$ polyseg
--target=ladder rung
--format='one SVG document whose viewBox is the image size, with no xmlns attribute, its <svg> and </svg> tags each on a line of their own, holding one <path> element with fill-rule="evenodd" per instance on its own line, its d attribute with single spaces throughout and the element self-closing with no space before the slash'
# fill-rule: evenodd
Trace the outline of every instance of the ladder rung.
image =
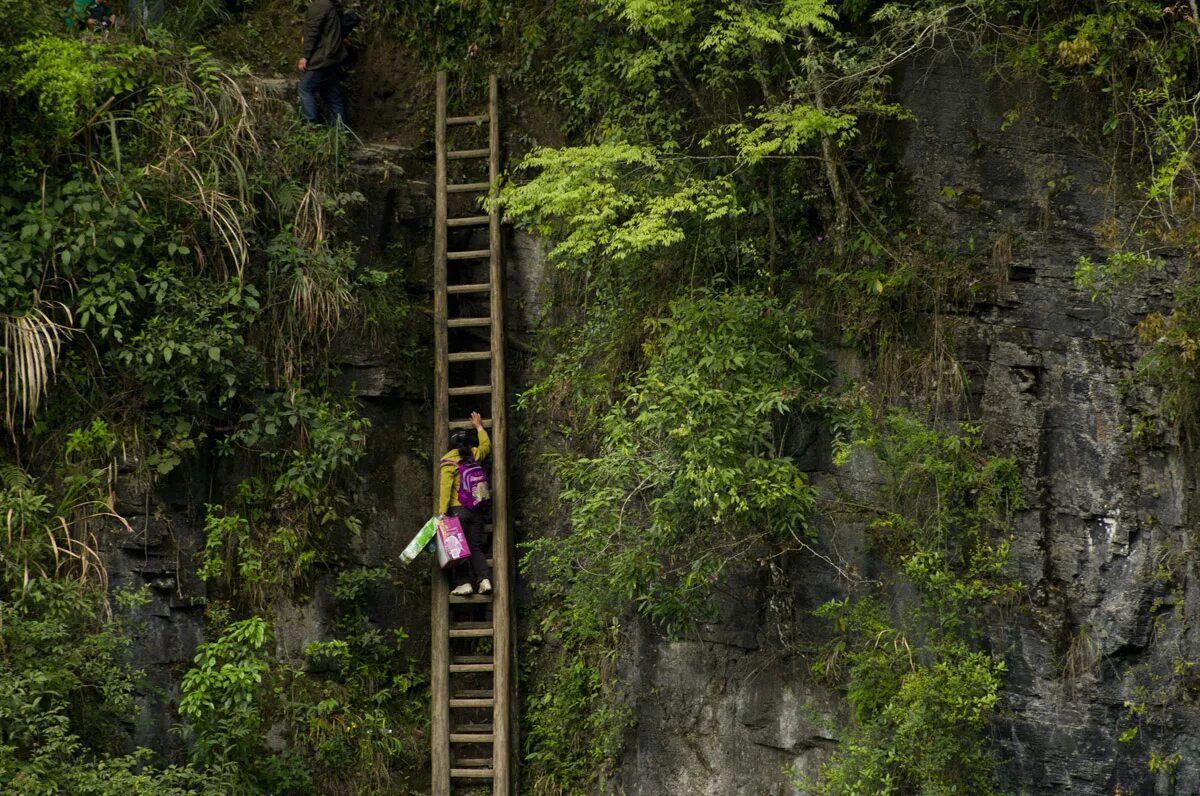
<svg viewBox="0 0 1200 796">
<path fill-rule="evenodd" d="M 487 654 L 479 655 L 457 655 L 452 658 L 452 663 L 459 664 L 484 663 L 490 663 L 493 659 L 491 655 Z"/>
<path fill-rule="evenodd" d="M 489 708 L 493 707 L 494 701 L 492 698 L 451 698 L 449 701 L 449 707 L 453 709 Z"/>
<path fill-rule="evenodd" d="M 460 733 L 482 733 L 491 734 L 493 731 L 493 725 L 490 723 L 463 723 L 456 726 L 453 731 Z"/>
<path fill-rule="evenodd" d="M 456 160 L 488 157 L 490 154 L 490 149 L 486 148 L 474 149 L 451 151 L 446 152 L 447 159 Z"/>
<path fill-rule="evenodd" d="M 452 363 L 476 361 L 485 361 L 491 358 L 491 351 L 471 351 L 469 352 L 462 352 L 452 353 L 448 355 L 448 361 Z"/>
<path fill-rule="evenodd" d="M 449 629 L 449 638 L 474 638 L 491 637 L 493 634 L 493 630 L 490 626 L 486 628 L 477 628 Z"/>
<path fill-rule="evenodd" d="M 492 602 L 492 594 L 482 595 L 476 593 L 471 595 L 450 595 L 449 600 L 451 604 L 486 604 Z"/>
<path fill-rule="evenodd" d="M 482 249 L 480 250 L 469 250 L 452 252 L 448 252 L 446 256 L 449 261 L 457 261 L 477 259 L 484 259 L 490 257 L 490 249 Z"/>
<path fill-rule="evenodd" d="M 448 388 L 448 395 L 451 397 L 457 397 L 473 395 L 481 395 L 490 394 L 492 390 L 492 385 L 469 385 L 471 386 L 455 387 Z"/>
<path fill-rule="evenodd" d="M 451 778 L 468 779 L 491 779 L 493 776 L 493 769 L 450 768 L 450 774 Z"/>
<path fill-rule="evenodd" d="M 460 732 L 460 733 L 450 733 L 450 742 L 460 744 L 489 744 L 494 742 L 494 733 L 489 732 L 485 733 L 470 733 Z"/>
<path fill-rule="evenodd" d="M 458 227 L 482 225 L 490 223 L 490 216 L 484 215 L 474 216 L 447 219 L 446 223 L 447 227 L 453 228 Z"/>
<path fill-rule="evenodd" d="M 485 769 L 491 766 L 492 762 L 491 758 L 456 758 L 453 762 L 454 767 L 476 769 Z"/>
<path fill-rule="evenodd" d="M 494 663 L 473 663 L 471 664 L 451 664 L 448 670 L 452 673 L 473 673 L 490 672 L 494 671 Z"/>
<path fill-rule="evenodd" d="M 466 419 L 464 420 L 456 420 L 452 421 L 447 425 L 450 430 L 462 428 L 473 428 L 472 420 Z M 483 419 L 481 424 L 488 429 L 493 428 L 491 419 Z"/>
<path fill-rule="evenodd" d="M 473 690 L 465 690 L 458 692 L 454 698 L 471 699 L 488 699 L 493 698 L 494 694 L 491 689 L 475 689 Z"/>
<path fill-rule="evenodd" d="M 490 188 L 491 184 L 486 182 L 474 183 L 452 184 L 447 185 L 445 189 L 447 193 L 460 193 L 485 192 Z"/>
<path fill-rule="evenodd" d="M 447 285 L 447 294 L 455 294 L 478 293 L 490 292 L 491 287 L 491 283 L 470 283 L 466 284 Z"/>
<path fill-rule="evenodd" d="M 448 126 L 467 124 L 472 124 L 488 120 L 488 114 L 478 114 L 474 115 L 451 117 L 447 117 L 446 122 Z"/>
<path fill-rule="evenodd" d="M 452 630 L 455 629 L 467 629 L 471 628 L 475 629 L 491 627 L 491 622 L 487 621 L 464 621 L 454 623 L 450 626 Z"/>
<path fill-rule="evenodd" d="M 491 325 L 491 321 L 490 317 L 468 317 L 466 318 L 456 318 L 447 320 L 447 328 L 487 327 Z"/>
</svg>

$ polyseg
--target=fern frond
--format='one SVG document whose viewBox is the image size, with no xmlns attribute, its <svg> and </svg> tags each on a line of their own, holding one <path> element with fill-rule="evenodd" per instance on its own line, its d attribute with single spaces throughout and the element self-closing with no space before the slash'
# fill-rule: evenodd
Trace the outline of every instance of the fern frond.
<svg viewBox="0 0 1200 796">
<path fill-rule="evenodd" d="M 32 478 L 21 467 L 10 463 L 0 464 L 0 487 L 6 490 L 18 490 L 28 486 L 32 483 Z"/>
</svg>

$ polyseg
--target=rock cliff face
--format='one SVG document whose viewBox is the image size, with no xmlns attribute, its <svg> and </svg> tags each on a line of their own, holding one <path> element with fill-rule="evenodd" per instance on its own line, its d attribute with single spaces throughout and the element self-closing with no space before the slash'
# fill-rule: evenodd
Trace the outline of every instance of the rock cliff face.
<svg viewBox="0 0 1200 796">
<path fill-rule="evenodd" d="M 1191 510 L 1193 470 L 1178 441 L 1157 434 L 1151 444 L 1133 435 L 1139 408 L 1154 397 L 1124 386 L 1139 355 L 1132 326 L 1146 311 L 1167 301 L 1166 283 L 1141 285 L 1110 309 L 1094 304 L 1072 282 L 1078 256 L 1100 256 L 1092 228 L 1122 208 L 1103 190 L 1109 169 L 1080 142 L 1064 106 L 991 85 L 966 61 L 944 60 L 913 69 L 900 84 L 916 119 L 898 128 L 892 149 L 907 182 L 907 198 L 927 225 L 991 253 L 1004 283 L 997 296 L 960 318 L 959 355 L 971 377 L 962 417 L 981 424 L 990 443 L 1022 464 L 1027 504 L 1014 528 L 1013 573 L 1027 588 L 1027 600 L 992 618 L 987 639 L 1008 666 L 1000 717 L 992 727 L 1004 788 L 1021 794 L 1200 794 L 1200 649 L 1187 620 L 1200 610 Z M 818 641 L 825 630 L 811 611 L 846 590 L 836 569 L 817 556 L 796 554 L 782 564 L 736 573 L 727 585 L 718 618 L 691 641 L 666 642 L 645 628 L 634 630 L 620 670 L 637 713 L 619 779 L 629 796 L 792 794 L 785 767 L 812 776 L 835 747 L 848 715 L 840 696 L 815 683 L 795 641 Z M 232 478 L 212 459 L 201 459 L 156 492 L 127 487 L 120 506 L 140 534 L 110 554 L 114 585 L 150 584 L 154 599 L 140 617 L 132 659 L 150 675 L 135 739 L 163 749 L 180 678 L 204 633 L 198 607 L 205 596 L 192 562 L 201 538 L 202 508 Z M 337 358 L 372 422 L 361 503 L 366 533 L 344 544 L 346 557 L 370 566 L 390 561 L 429 510 L 429 332 L 419 322 L 410 341 L 344 341 Z M 404 266 L 416 306 L 428 302 L 430 220 L 428 161 L 398 149 L 366 148 L 356 166 L 368 201 L 357 222 L 364 256 Z M 414 569 L 399 585 L 374 595 L 379 620 L 409 629 L 414 656 L 427 656 L 426 578 Z M 824 489 L 866 495 L 877 482 L 869 461 L 856 460 L 835 471 L 817 436 L 798 441 L 796 451 Z M 276 619 L 280 652 L 296 657 L 306 641 L 323 639 L 328 620 L 319 579 L 314 598 L 281 609 Z M 861 524 L 850 516 L 822 516 L 819 553 L 868 574 L 879 567 L 867 554 Z M 509 314 L 519 327 L 535 306 L 538 248 L 523 238 L 511 246 L 509 297 L 524 309 Z M 1151 755 L 1175 761 L 1151 772 Z M 1014 124 L 1005 115 L 1019 105 L 1027 109 Z M 1117 737 L 1135 726 L 1137 736 L 1124 744 Z"/>
<path fill-rule="evenodd" d="M 1078 257 L 1102 258 L 1093 227 L 1123 210 L 1106 188 L 1110 170 L 1077 135 L 1080 107 L 988 83 L 968 61 L 949 59 L 912 68 L 901 84 L 903 100 L 917 118 L 901 127 L 893 143 L 911 205 L 927 227 L 991 253 L 1005 280 L 996 300 L 978 304 L 961 322 L 958 354 L 971 377 L 963 418 L 980 423 L 990 444 L 1021 462 L 1027 504 L 1014 528 L 1013 569 L 1028 599 L 992 619 L 987 635 L 992 651 L 1005 659 L 1008 672 L 993 736 L 1004 790 L 1025 794 L 1200 794 L 1200 712 L 1196 712 L 1198 643 L 1188 621 L 1200 608 L 1191 507 L 1193 469 L 1176 439 L 1135 439 L 1138 410 L 1156 398 L 1126 384 L 1140 353 L 1132 328 L 1144 313 L 1167 302 L 1165 284 L 1140 285 L 1106 309 L 1072 284 Z M 731 585 L 720 618 L 695 641 L 667 642 L 639 632 L 625 659 L 625 675 L 638 709 L 623 770 L 626 792 L 645 795 L 791 793 L 784 769 L 813 774 L 835 743 L 846 714 L 838 696 L 812 682 L 807 658 L 789 653 L 783 633 L 816 640 L 824 630 L 810 612 L 845 589 L 830 565 L 810 555 L 791 560 L 781 569 L 742 573 Z M 866 573 L 878 566 L 863 556 L 862 532 L 849 517 L 826 517 L 820 539 L 823 552 Z M 815 481 L 854 494 L 871 490 L 870 462 L 856 461 L 836 472 L 817 461 Z M 1139 733 L 1126 743 L 1117 739 L 1134 726 Z M 1015 123 L 1005 115 L 1018 106 L 1025 110 Z M 1151 770 L 1152 755 L 1168 762 Z"/>
</svg>

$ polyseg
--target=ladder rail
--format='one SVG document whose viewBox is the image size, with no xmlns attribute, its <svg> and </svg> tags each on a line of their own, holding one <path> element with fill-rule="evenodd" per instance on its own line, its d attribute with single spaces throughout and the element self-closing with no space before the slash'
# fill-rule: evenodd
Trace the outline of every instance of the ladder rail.
<svg viewBox="0 0 1200 796">
<path fill-rule="evenodd" d="M 439 513 L 440 451 L 448 439 L 449 401 L 448 389 L 447 264 L 447 246 L 446 85 L 446 74 L 440 71 L 437 76 L 435 126 L 435 151 L 434 295 L 435 399 L 433 439 L 433 513 Z M 432 565 L 431 616 L 431 792 L 434 796 L 450 796 L 450 761 L 449 626 L 449 596 L 435 558 Z"/>
<path fill-rule="evenodd" d="M 493 796 L 507 796 L 511 791 L 511 728 L 510 693 L 512 650 L 511 627 L 510 543 L 508 526 L 506 389 L 504 351 L 503 274 L 501 258 L 501 220 L 496 207 L 489 207 L 489 274 L 492 285 L 490 311 L 493 325 L 491 337 L 492 359 L 492 417 L 497 430 L 493 450 L 493 481 L 497 497 L 493 503 L 493 573 L 498 585 L 493 606 L 494 642 L 493 769 Z M 500 174 L 500 148 L 498 78 L 494 74 L 489 76 L 488 95 L 489 139 L 489 183 L 497 186 Z"/>
</svg>

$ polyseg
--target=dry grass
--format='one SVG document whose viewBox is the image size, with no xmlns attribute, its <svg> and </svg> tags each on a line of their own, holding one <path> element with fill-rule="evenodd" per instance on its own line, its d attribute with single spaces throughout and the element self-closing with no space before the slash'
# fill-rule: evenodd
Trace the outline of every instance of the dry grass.
<svg viewBox="0 0 1200 796">
<path fill-rule="evenodd" d="M 72 507 L 71 513 L 76 516 L 70 521 L 60 514 L 45 524 L 39 522 L 36 528 L 29 528 L 13 507 L 4 514 L 7 548 L 11 550 L 19 549 L 30 533 L 45 535 L 53 564 L 52 571 L 27 556 L 23 562 L 23 585 L 28 586 L 35 575 L 73 581 L 82 589 L 92 589 L 104 597 L 104 610 L 109 611 L 107 600 L 109 581 L 107 570 L 101 555 L 101 549 L 96 533 L 89 529 L 97 520 L 116 521 L 128 531 L 133 532 L 126 520 L 106 506 L 95 502 Z"/>
<path fill-rule="evenodd" d="M 69 316 L 69 311 L 62 305 L 43 304 L 18 315 L 0 314 L 3 342 L 4 419 L 9 429 L 13 431 L 33 418 L 55 375 L 62 344 L 71 334 L 70 326 L 53 320 L 46 310 L 57 308 Z"/>
<path fill-rule="evenodd" d="M 249 260 L 251 249 L 246 229 L 253 217 L 252 191 L 245 165 L 262 157 L 262 144 L 256 131 L 260 117 L 240 83 L 227 73 L 219 72 L 210 77 L 217 85 L 217 90 L 201 85 L 189 71 L 181 68 L 177 77 L 197 103 L 182 120 L 174 115 L 167 115 L 157 124 L 163 143 L 159 156 L 146 168 L 147 172 L 159 176 L 171 192 L 171 198 L 188 206 L 207 224 L 209 236 L 221 245 L 213 248 L 226 270 L 242 275 Z M 205 255 L 204 247 L 198 247 L 197 256 L 203 262 Z"/>
<path fill-rule="evenodd" d="M 330 336 L 340 327 L 344 316 L 354 305 L 354 298 L 346 278 L 339 274 L 326 275 L 319 272 L 302 269 L 295 272 L 290 289 L 291 309 L 295 324 L 309 336 Z"/>
<path fill-rule="evenodd" d="M 877 390 L 881 401 L 888 402 L 903 398 L 923 404 L 931 411 L 936 412 L 955 405 L 967 390 L 967 374 L 958 358 L 955 348 L 958 330 L 962 327 L 961 319 L 949 316 L 936 307 L 924 321 L 923 335 L 912 339 L 912 330 L 900 328 L 889 330 L 880 336 L 876 354 Z"/>
<path fill-rule="evenodd" d="M 348 280 L 337 267 L 314 257 L 316 261 L 299 267 L 289 275 L 283 287 L 286 292 L 286 301 L 280 303 L 281 309 L 268 344 L 276 363 L 275 370 L 285 384 L 301 382 L 306 358 L 310 355 L 318 355 L 326 349 L 337 332 L 357 314 L 358 303 Z"/>
<path fill-rule="evenodd" d="M 243 274 L 251 255 L 249 229 L 255 215 L 253 181 L 248 177 L 246 164 L 261 162 L 265 148 L 259 134 L 266 111 L 285 113 L 282 102 L 275 108 L 252 102 L 237 77 L 203 62 L 182 62 L 163 78 L 163 84 L 178 86 L 188 101 L 181 107 L 171 101 L 148 102 L 137 115 L 96 114 L 85 126 L 110 128 L 114 153 L 120 152 L 115 123 L 140 127 L 157 146 L 143 169 L 170 200 L 187 206 L 201 223 L 213 245 L 195 245 L 195 255 L 202 266 L 212 260 L 227 273 Z M 97 155 L 89 164 L 96 174 L 112 172 L 107 156 Z M 138 193 L 138 199 L 147 213 L 156 203 L 156 197 Z"/>
<path fill-rule="evenodd" d="M 1013 259 L 1013 235 L 1006 231 L 999 234 L 992 242 L 990 259 L 994 274 L 996 291 L 1005 285 L 1008 279 L 1009 269 Z"/>
<path fill-rule="evenodd" d="M 1079 629 L 1069 637 L 1062 659 L 1062 677 L 1064 690 L 1068 699 L 1072 698 L 1078 685 L 1091 674 L 1097 660 L 1098 647 L 1087 627 Z"/>
<path fill-rule="evenodd" d="M 72 531 L 73 526 L 62 517 L 55 518 L 57 528 L 53 526 L 47 531 L 55 563 L 54 577 L 58 578 L 73 576 L 83 588 L 93 582 L 103 594 L 108 591 L 108 575 L 99 552 L 99 544 L 95 534 L 90 532 L 86 534 L 86 540 L 81 538 Z M 125 520 L 110 512 L 103 512 L 87 516 L 82 524 L 86 528 L 87 521 L 99 516 L 116 517 L 123 522 Z"/>
</svg>

